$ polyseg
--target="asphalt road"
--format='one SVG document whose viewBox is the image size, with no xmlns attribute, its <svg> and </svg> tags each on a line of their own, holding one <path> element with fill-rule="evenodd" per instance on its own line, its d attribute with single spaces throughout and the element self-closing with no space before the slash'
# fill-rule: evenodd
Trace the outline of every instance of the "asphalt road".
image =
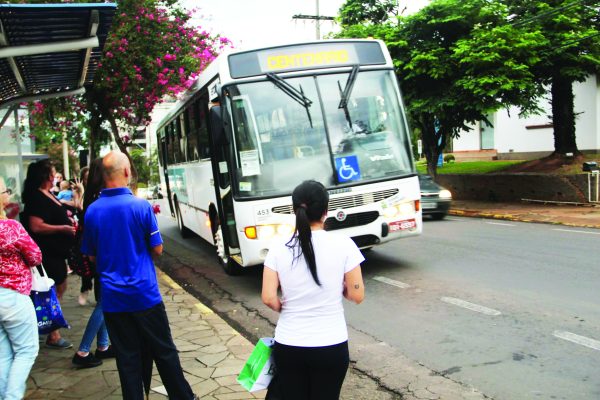
<svg viewBox="0 0 600 400">
<path fill-rule="evenodd" d="M 369 252 L 363 269 L 367 290 L 366 300 L 360 306 L 346 305 L 347 320 L 350 327 L 388 344 L 410 359 L 450 379 L 475 387 L 486 395 L 496 399 L 600 399 L 600 266 L 598 262 L 600 230 L 550 225 L 451 217 L 443 221 L 426 221 L 423 236 L 389 243 Z M 171 218 L 159 217 L 162 233 L 196 252 L 212 281 L 234 295 L 235 300 L 275 321 L 277 316 L 261 304 L 259 296 L 261 274 L 258 268 L 239 277 L 229 277 L 220 271 L 215 259 L 210 257 L 211 248 L 197 238 L 181 240 Z"/>
</svg>

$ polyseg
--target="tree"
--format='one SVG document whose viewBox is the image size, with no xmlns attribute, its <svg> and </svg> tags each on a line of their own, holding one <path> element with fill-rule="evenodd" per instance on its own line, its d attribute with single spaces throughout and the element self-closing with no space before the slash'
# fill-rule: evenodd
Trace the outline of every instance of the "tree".
<svg viewBox="0 0 600 400">
<path fill-rule="evenodd" d="M 538 111 L 536 99 L 543 93 L 537 84 L 529 67 L 540 61 L 538 53 L 545 40 L 538 32 L 529 31 L 507 24 L 509 9 L 500 3 L 481 0 L 434 0 L 430 5 L 407 17 L 399 17 L 397 21 L 379 25 L 365 24 L 344 27 L 340 35 L 346 37 L 375 37 L 385 41 L 394 61 L 412 126 L 421 130 L 424 153 L 427 159 L 429 173 L 435 176 L 437 172 L 437 161 L 440 153 L 449 139 L 471 129 L 471 125 L 486 120 L 489 113 L 503 107 L 518 106 L 523 113 Z"/>
<path fill-rule="evenodd" d="M 396 0 L 347 0 L 339 11 L 339 20 L 342 25 L 347 26 L 367 23 L 378 24 L 388 21 L 391 15 L 397 14 L 398 8 L 398 4 Z"/>
<path fill-rule="evenodd" d="M 512 24 L 526 29 L 539 32 L 543 35 L 546 45 L 542 53 L 542 62 L 535 65 L 534 72 L 540 86 L 550 87 L 554 133 L 554 155 L 563 156 L 568 153 L 579 154 L 576 141 L 573 83 L 585 81 L 590 75 L 598 72 L 600 65 L 600 22 L 598 2 L 594 0 L 528 0 L 505 0 L 514 16 Z"/>
<path fill-rule="evenodd" d="M 175 0 L 126 0 L 119 3 L 110 33 L 106 40 L 102 60 L 96 73 L 93 87 L 89 87 L 83 97 L 73 97 L 56 102 L 45 101 L 41 103 L 36 124 L 52 128 L 62 119 L 55 117 L 60 114 L 65 116 L 65 124 L 69 120 L 67 116 L 76 114 L 83 115 L 84 120 L 77 128 L 87 133 L 93 158 L 98 147 L 97 142 L 105 137 L 105 132 L 110 131 L 119 149 L 128 155 L 127 145 L 135 129 L 148 124 L 152 110 L 166 95 L 175 96 L 190 87 L 196 77 L 216 56 L 223 48 L 230 45 L 229 39 L 213 36 L 199 28 L 188 25 L 191 15 L 179 6 Z M 34 0 L 33 3 L 46 3 L 47 1 Z"/>
</svg>

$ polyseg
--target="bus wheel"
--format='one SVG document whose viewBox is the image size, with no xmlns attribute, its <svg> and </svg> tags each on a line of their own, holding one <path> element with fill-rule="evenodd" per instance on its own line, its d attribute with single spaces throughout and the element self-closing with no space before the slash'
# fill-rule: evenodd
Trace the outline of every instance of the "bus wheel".
<svg viewBox="0 0 600 400">
<path fill-rule="evenodd" d="M 225 249 L 225 244 L 221 227 L 219 225 L 214 235 L 214 239 L 218 260 L 226 274 L 232 276 L 236 276 L 242 274 L 242 267 L 238 264 L 226 254 Z"/>
<path fill-rule="evenodd" d="M 178 202 L 176 201 L 175 205 L 175 209 L 178 227 L 182 238 L 189 238 L 191 235 L 191 231 L 187 228 L 186 228 L 184 224 L 183 219 Z"/>
</svg>

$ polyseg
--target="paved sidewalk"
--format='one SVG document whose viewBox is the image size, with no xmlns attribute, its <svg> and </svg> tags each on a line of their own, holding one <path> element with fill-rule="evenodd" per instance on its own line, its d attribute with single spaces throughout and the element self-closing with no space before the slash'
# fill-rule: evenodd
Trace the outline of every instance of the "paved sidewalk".
<svg viewBox="0 0 600 400">
<path fill-rule="evenodd" d="M 596 228 L 600 229 L 600 205 L 564 205 L 527 202 L 513 203 L 504 203 L 477 201 L 454 200 L 449 214 L 453 215 L 510 220 L 514 221 L 547 223 L 564 225 L 576 227 Z"/>
<path fill-rule="evenodd" d="M 218 316 L 157 269 L 160 287 L 167 311 L 173 336 L 178 349 L 185 374 L 195 393 L 205 400 L 227 400 L 264 398 L 265 391 L 250 394 L 236 382 L 236 377 L 254 346 Z M 71 275 L 68 280 L 69 288 L 62 302 L 63 313 L 73 328 L 62 330 L 62 335 L 74 344 L 73 349 L 63 350 L 48 349 L 40 342 L 40 351 L 29 378 L 26 399 L 121 399 L 120 383 L 114 359 L 105 360 L 102 366 L 86 369 L 75 369 L 72 365 L 71 360 L 78 345 L 95 302 L 83 307 L 76 303 L 80 284 L 79 277 Z M 163 386 L 155 366 L 151 388 L 157 388 Z M 165 399 L 167 397 L 154 391 L 150 395 L 150 399 Z M 95 351 L 95 341 L 91 349 Z"/>
</svg>

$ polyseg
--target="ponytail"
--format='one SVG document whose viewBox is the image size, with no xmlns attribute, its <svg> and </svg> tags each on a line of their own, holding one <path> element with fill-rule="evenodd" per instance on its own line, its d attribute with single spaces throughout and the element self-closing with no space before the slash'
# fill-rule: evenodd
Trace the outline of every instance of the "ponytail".
<svg viewBox="0 0 600 400">
<path fill-rule="evenodd" d="M 312 236 L 311 223 L 320 221 L 328 206 L 329 195 L 325 187 L 320 183 L 312 180 L 304 182 L 295 188 L 292 194 L 293 207 L 296 218 L 296 224 L 294 234 L 290 240 L 286 245 L 294 250 L 294 261 L 303 255 L 313 279 L 317 285 L 321 286 L 317 271 L 316 258 L 312 241 Z"/>
</svg>

